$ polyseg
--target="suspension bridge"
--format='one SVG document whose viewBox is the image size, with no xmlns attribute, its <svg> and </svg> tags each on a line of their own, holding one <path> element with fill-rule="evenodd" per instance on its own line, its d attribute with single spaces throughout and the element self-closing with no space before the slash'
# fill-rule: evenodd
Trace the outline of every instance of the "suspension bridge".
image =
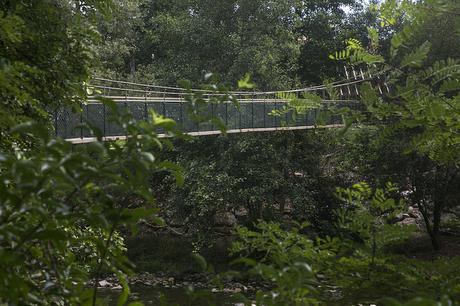
<svg viewBox="0 0 460 306">
<path fill-rule="evenodd" d="M 217 118 L 228 127 L 226 133 L 266 132 L 320 128 L 334 128 L 343 126 L 342 115 L 333 115 L 323 120 L 322 124 L 318 126 L 317 117 L 322 111 L 331 107 L 339 108 L 343 107 L 356 108 L 359 104 L 360 95 L 358 85 L 367 81 L 372 81 L 381 93 L 389 87 L 380 81 L 383 73 L 369 73 L 364 74 L 362 70 L 357 72 L 353 69 L 350 73 L 345 69 L 347 79 L 333 83 L 292 90 L 276 91 L 239 91 L 219 92 L 207 89 L 188 89 L 98 78 L 93 79 L 90 87 L 93 92 L 82 106 L 82 112 L 74 112 L 67 108 L 60 108 L 53 111 L 55 134 L 75 144 L 89 143 L 97 139 L 83 126 L 86 123 L 98 128 L 103 134 L 103 140 L 121 140 L 126 138 L 122 127 L 114 123 L 110 119 L 111 109 L 101 102 L 101 98 L 110 98 L 120 109 L 129 111 L 135 120 L 147 120 L 151 109 L 163 116 L 175 120 L 182 131 L 187 134 L 194 136 L 216 135 L 221 133 L 221 129 L 213 121 L 199 122 L 192 119 L 193 103 L 191 97 L 196 95 L 200 97 L 202 101 L 209 101 L 200 111 L 202 115 Z M 301 100 L 305 93 L 313 93 L 321 97 L 322 101 L 321 107 L 292 116 L 292 111 L 285 111 L 285 106 L 293 98 Z M 159 137 L 168 137 L 167 133 L 159 132 Z M 275 112 L 282 115 L 273 115 Z"/>
</svg>

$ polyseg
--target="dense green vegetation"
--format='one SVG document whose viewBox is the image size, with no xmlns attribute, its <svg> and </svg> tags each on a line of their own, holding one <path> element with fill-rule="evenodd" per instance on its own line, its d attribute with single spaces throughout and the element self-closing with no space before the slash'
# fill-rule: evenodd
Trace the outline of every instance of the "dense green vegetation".
<svg viewBox="0 0 460 306">
<path fill-rule="evenodd" d="M 308 1 L 234 0 L 105 0 L 52 0 L 18 1 L 5 0 L 0 5 L 0 305 L 104 305 L 99 289 L 101 280 L 114 274 L 122 288 L 117 305 L 142 305 L 129 299 L 130 276 L 144 271 L 174 274 L 199 273 L 213 279 L 212 286 L 230 281 L 257 283 L 253 291 L 235 294 L 235 298 L 249 305 L 457 305 L 460 301 L 460 93 L 460 4 L 454 0 L 390 0 L 367 3 L 355 0 Z M 98 140 L 86 145 L 73 145 L 54 136 L 51 111 L 64 105 L 79 113 L 89 94 L 92 75 L 165 85 L 187 84 L 196 87 L 211 82 L 222 96 L 214 102 L 233 101 L 226 89 L 255 90 L 277 90 L 331 82 L 340 77 L 344 65 L 381 71 L 379 84 L 372 79 L 359 85 L 361 108 L 333 110 L 343 117 L 346 128 L 340 129 L 225 135 L 192 138 L 182 134 L 175 122 L 150 111 L 148 120 L 139 121 L 107 99 L 99 98 L 111 112 L 111 120 L 122 127 L 125 141 L 104 141 L 99 128 L 82 123 Z M 304 99 L 291 98 L 284 110 L 300 114 L 321 98 L 309 93 Z M 198 292 L 191 283 L 190 298 L 196 305 L 218 303 L 210 287 Z M 190 93 L 188 98 L 198 114 L 204 101 L 200 95 Z M 167 131 L 172 138 L 159 138 L 159 131 Z M 196 116 L 196 120 L 207 121 L 215 118 Z M 215 251 L 223 236 L 225 242 Z"/>
</svg>

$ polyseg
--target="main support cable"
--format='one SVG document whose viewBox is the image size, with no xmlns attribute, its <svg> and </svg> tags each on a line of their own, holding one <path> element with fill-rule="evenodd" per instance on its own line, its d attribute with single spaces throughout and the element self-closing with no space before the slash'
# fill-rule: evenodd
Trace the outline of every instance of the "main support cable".
<svg viewBox="0 0 460 306">
<path fill-rule="evenodd" d="M 115 80 L 97 77 L 92 80 L 108 83 L 107 82 L 116 84 L 131 85 L 151 89 L 160 89 L 160 91 L 156 90 L 145 90 L 133 88 L 125 88 L 113 86 L 97 85 L 92 85 L 94 88 L 103 89 L 138 92 L 153 94 L 160 94 L 181 95 L 187 92 L 202 93 L 207 93 L 211 96 L 216 96 L 233 95 L 237 96 L 248 95 L 255 95 L 261 96 L 273 94 L 292 93 L 312 92 L 313 91 L 327 90 L 333 88 L 337 88 L 346 87 L 373 80 L 377 78 L 378 79 L 383 75 L 389 71 L 389 68 L 371 75 L 369 73 L 369 77 L 358 79 L 357 75 L 345 79 L 327 84 L 312 86 L 298 89 L 274 91 L 255 91 L 251 92 L 239 91 L 229 91 L 226 93 L 217 93 L 213 90 L 207 89 L 188 89 L 177 87 L 154 85 L 125 81 Z"/>
</svg>

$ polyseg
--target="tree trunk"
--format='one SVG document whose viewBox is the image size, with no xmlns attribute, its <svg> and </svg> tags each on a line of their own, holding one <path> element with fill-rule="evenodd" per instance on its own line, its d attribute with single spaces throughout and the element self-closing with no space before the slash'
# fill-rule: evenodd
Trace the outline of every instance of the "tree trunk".
<svg viewBox="0 0 460 306">
<path fill-rule="evenodd" d="M 441 249 L 442 245 L 441 246 L 440 231 L 441 220 L 442 210 L 444 205 L 441 202 L 437 201 L 434 203 L 433 214 L 433 225 L 431 238 L 433 249 L 437 251 Z"/>
<path fill-rule="evenodd" d="M 284 195 L 280 198 L 279 205 L 279 213 L 281 217 L 284 215 L 286 201 L 286 197 Z"/>
<path fill-rule="evenodd" d="M 431 241 L 433 249 L 437 251 L 441 249 L 440 235 L 439 237 L 441 214 L 442 206 L 440 206 L 438 202 L 434 204 L 433 213 L 433 217 L 431 221 L 430 218 L 427 207 L 421 202 L 419 201 L 418 206 L 423 218 L 425 223 L 426 229 Z"/>
</svg>

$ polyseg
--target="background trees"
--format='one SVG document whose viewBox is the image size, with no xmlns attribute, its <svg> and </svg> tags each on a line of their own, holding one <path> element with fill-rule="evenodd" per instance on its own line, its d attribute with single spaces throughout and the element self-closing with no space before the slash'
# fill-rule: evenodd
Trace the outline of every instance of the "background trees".
<svg viewBox="0 0 460 306">
<path fill-rule="evenodd" d="M 118 68 L 118 72 L 142 81 L 174 85 L 181 79 L 191 80 L 195 85 L 200 84 L 205 71 L 220 74 L 222 82 L 232 86 L 246 73 L 250 73 L 255 84 L 261 89 L 280 89 L 290 87 L 303 83 L 316 83 L 336 75 L 336 66 L 327 56 L 342 45 L 344 39 L 356 35 L 365 28 L 355 27 L 343 10 L 344 4 L 358 8 L 355 0 L 342 0 L 322 2 L 312 1 L 223 0 L 215 1 L 200 0 L 186 1 L 150 1 L 140 0 L 138 9 L 122 1 L 124 9 L 102 28 L 106 45 L 114 47 L 109 50 L 102 51 L 105 68 L 110 68 L 116 63 L 123 63 Z"/>
<path fill-rule="evenodd" d="M 371 115 L 371 119 L 377 126 L 380 131 L 379 136 L 368 149 L 375 149 L 373 156 L 377 162 L 369 172 L 375 175 L 382 172 L 384 178 L 396 180 L 409 191 L 412 204 L 418 206 L 424 218 L 427 230 L 435 249 L 440 249 L 440 229 L 443 212 L 459 204 L 457 191 L 460 185 L 458 163 L 459 141 L 459 84 L 458 80 L 459 74 L 458 53 L 449 53 L 459 45 L 452 42 L 458 34 L 458 17 L 455 12 L 459 12 L 460 8 L 457 3 L 449 1 L 436 2 L 437 6 L 430 1 L 415 4 L 408 2 L 387 1 L 381 4 L 378 17 L 383 27 L 388 26 L 394 27 L 400 18 L 400 30 L 392 36 L 387 51 L 381 50 L 387 55 L 386 64 L 381 69 L 389 69 L 388 81 L 392 89 L 390 94 L 382 97 L 368 84 L 362 87 L 363 95 L 362 99 Z M 431 26 L 440 18 L 449 19 L 440 23 L 440 28 L 453 35 L 443 35 Z M 444 44 L 453 48 L 446 51 L 439 47 Z M 366 51 L 359 47 L 355 54 Z"/>
<path fill-rule="evenodd" d="M 98 36 L 94 28 L 95 14 L 106 15 L 112 7 L 111 1 L 56 1 L 33 1 L 29 2 L 3 1 L 0 5 L 0 96 L 2 103 L 0 110 L 0 145 L 6 148 L 11 140 L 7 132 L 11 127 L 26 120 L 33 119 L 45 124 L 49 123 L 47 110 L 59 105 L 67 105 L 77 107 L 84 95 L 82 84 L 89 79 L 91 66 L 95 56 L 92 48 Z"/>
<path fill-rule="evenodd" d="M 200 138 L 184 143 L 176 143 L 173 151 L 166 152 L 166 156 L 174 156 L 173 160 L 183 167 L 186 179 L 183 187 L 170 189 L 168 178 L 163 180 L 158 191 L 161 196 L 162 211 L 177 223 L 185 225 L 183 229 L 193 234 L 200 232 L 212 233 L 216 216 L 223 212 L 230 212 L 238 216 L 241 223 L 251 226 L 259 220 L 272 220 L 283 221 L 286 216 L 298 220 L 304 219 L 309 221 L 319 230 L 329 230 L 332 211 L 337 202 L 332 195 L 337 184 L 346 185 L 340 174 L 329 168 L 326 155 L 330 153 L 333 146 L 334 132 L 319 131 L 310 133 L 295 132 L 290 134 L 285 132 L 256 135 L 241 135 Z M 339 177 L 334 177 L 331 172 L 335 173 Z"/>
</svg>

